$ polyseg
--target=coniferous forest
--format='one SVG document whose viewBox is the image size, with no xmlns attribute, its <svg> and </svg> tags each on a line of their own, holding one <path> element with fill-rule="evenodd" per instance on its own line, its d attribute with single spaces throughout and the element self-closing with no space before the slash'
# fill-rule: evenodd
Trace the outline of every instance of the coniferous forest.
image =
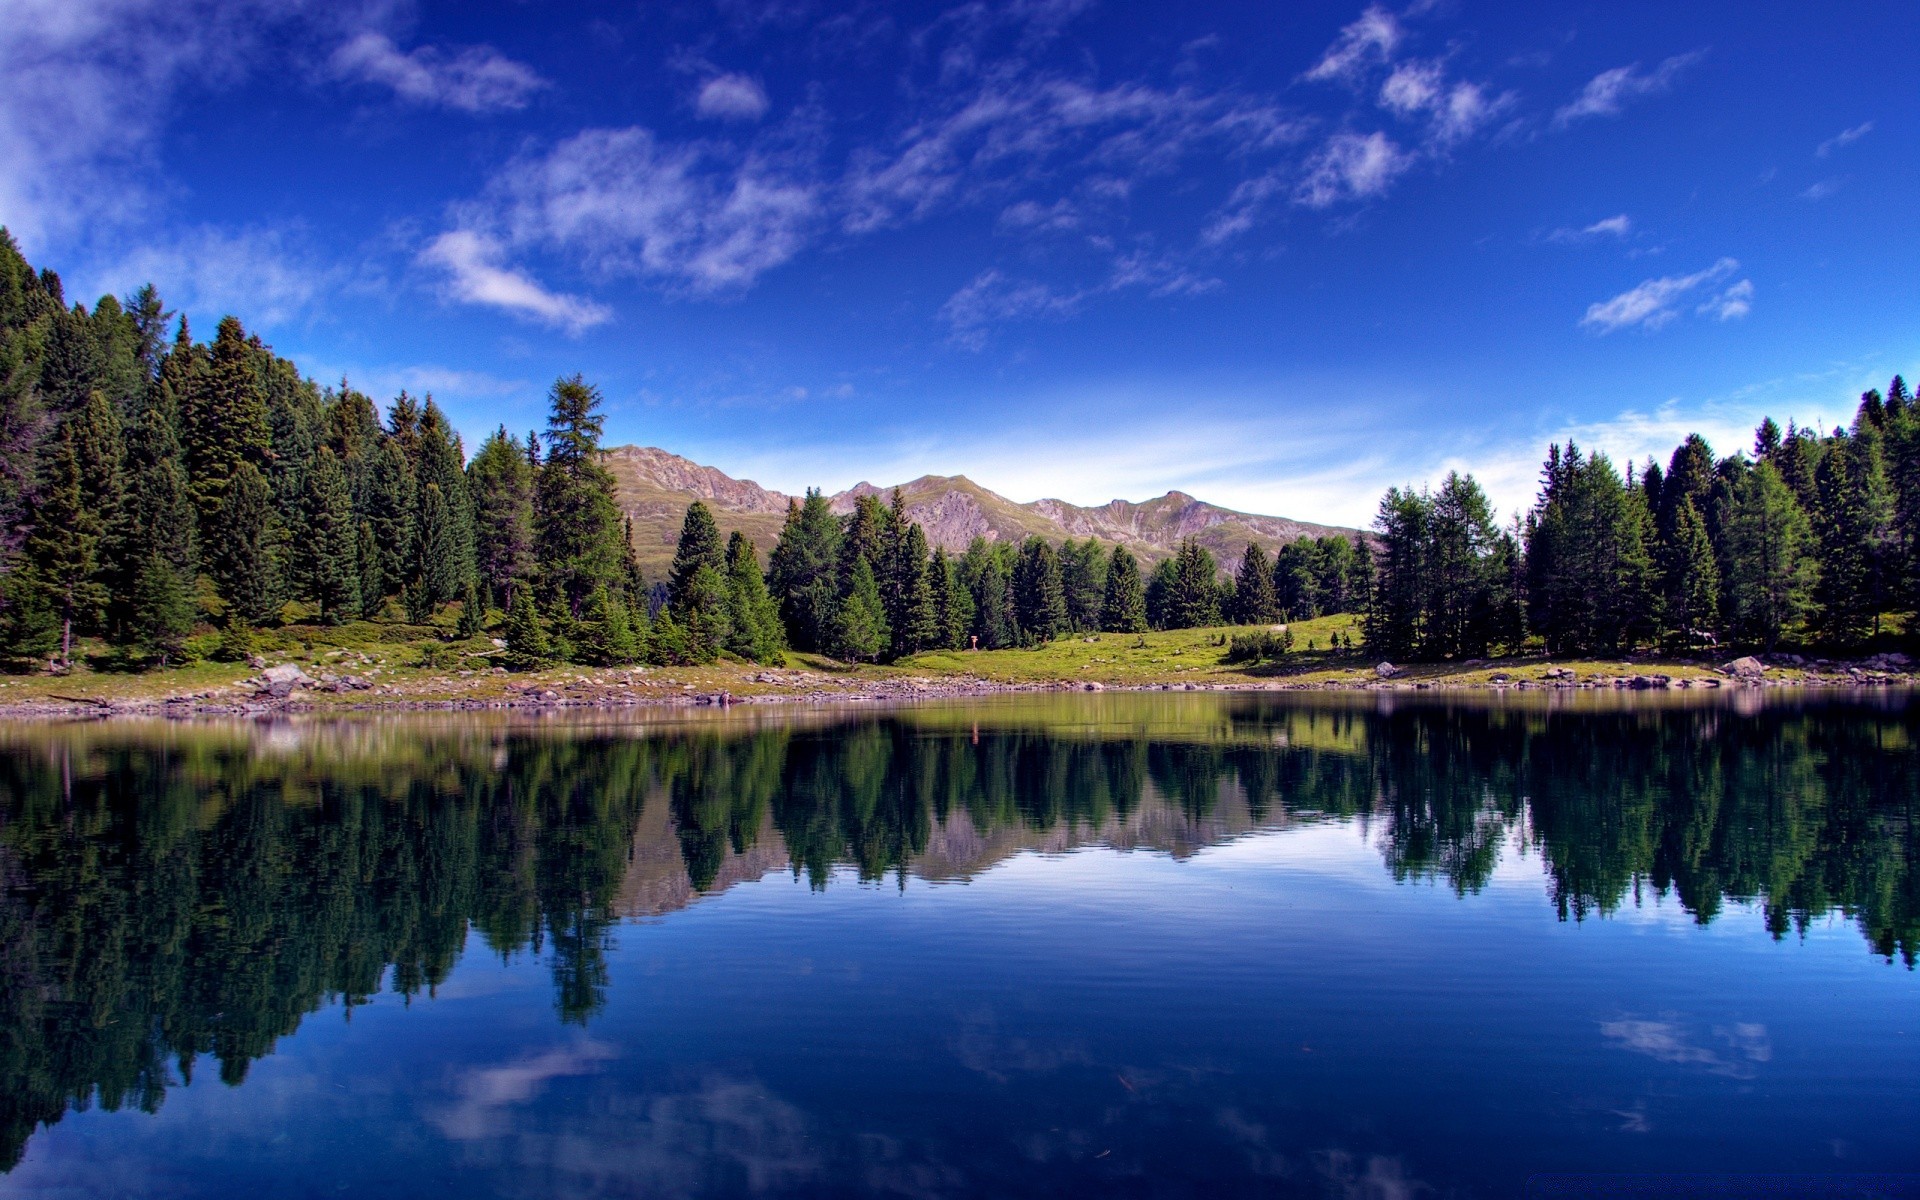
<svg viewBox="0 0 1920 1200">
<path fill-rule="evenodd" d="M 1472 476 L 1450 475 L 1437 491 L 1389 490 L 1370 537 L 1299 539 L 1270 554 L 1251 542 L 1237 564 L 1222 564 L 1191 538 L 1149 571 L 1127 548 L 1086 541 L 975 542 L 958 555 L 932 546 L 895 491 L 889 506 L 869 494 L 838 515 L 818 490 L 793 503 L 768 556 L 737 532 L 725 539 L 704 503 L 689 506 L 668 579 L 644 580 L 601 453 L 600 393 L 577 375 L 553 384 L 546 428 L 518 436 L 500 427 L 470 455 L 436 403 L 401 393 L 385 409 L 346 383 L 319 387 L 230 316 L 202 343 L 149 285 L 125 298 L 69 305 L 57 274 L 35 271 L 0 230 L 0 658 L 68 667 L 78 638 L 100 639 L 127 669 L 169 665 L 200 654 L 244 660 L 262 628 L 369 621 L 500 638 L 507 665 L 780 662 L 789 648 L 856 662 L 888 661 L 927 650 L 1035 646 L 1069 633 L 1273 624 L 1334 613 L 1361 613 L 1370 654 L 1393 659 L 1459 659 L 1542 650 L 1556 656 L 1810 646 L 1858 649 L 1920 604 L 1920 416 L 1902 379 L 1863 397 L 1851 427 L 1824 432 L 1762 423 L 1751 451 L 1722 456 L 1692 436 L 1667 461 L 1626 467 L 1571 444 L 1550 449 L 1533 510 L 1504 529 Z M 1285 654 L 1286 642 L 1271 638 L 1245 655 Z"/>
</svg>

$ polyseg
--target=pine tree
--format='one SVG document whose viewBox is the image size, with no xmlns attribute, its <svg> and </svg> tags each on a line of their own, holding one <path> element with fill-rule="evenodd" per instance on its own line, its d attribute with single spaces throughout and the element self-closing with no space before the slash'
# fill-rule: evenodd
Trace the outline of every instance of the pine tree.
<svg viewBox="0 0 1920 1200">
<path fill-rule="evenodd" d="M 1193 538 L 1182 541 L 1174 557 L 1167 606 L 1167 628 L 1194 628 L 1218 625 L 1220 620 L 1218 569 L 1212 555 Z"/>
<path fill-rule="evenodd" d="M 356 555 L 361 617 L 368 618 L 378 617 L 385 606 L 387 594 L 386 556 L 382 551 L 371 521 L 362 521 L 359 526 L 356 539 Z"/>
<path fill-rule="evenodd" d="M 1486 496 L 1472 477 L 1451 472 L 1428 508 L 1424 624 L 1418 652 L 1429 659 L 1485 655 L 1496 636 L 1496 614 L 1502 609 L 1501 594 L 1507 582 L 1499 537 Z"/>
<path fill-rule="evenodd" d="M 240 462 L 210 523 L 210 532 L 206 539 L 210 574 L 229 609 L 232 618 L 255 626 L 275 619 L 282 602 L 279 542 L 271 490 L 263 474 L 251 461 Z"/>
<path fill-rule="evenodd" d="M 364 506 L 365 519 L 372 529 L 380 558 L 380 583 L 374 594 L 383 597 L 402 591 L 412 575 L 412 560 L 416 552 L 416 521 L 419 499 L 414 473 L 399 442 L 384 437 L 372 456 L 367 478 L 367 490 Z M 370 605 L 374 596 L 364 597 Z"/>
<path fill-rule="evenodd" d="M 468 486 L 473 501 L 478 573 L 491 592 L 504 603 L 510 603 L 513 580 L 528 576 L 533 570 L 533 505 L 534 467 L 529 463 L 523 444 L 501 427 L 484 442 L 468 466 Z"/>
<path fill-rule="evenodd" d="M 724 573 L 726 559 L 719 531 L 710 511 L 703 502 L 696 500 L 687 507 L 669 576 L 669 601 L 680 619 L 685 621 L 694 592 L 693 581 L 702 567 Z"/>
<path fill-rule="evenodd" d="M 461 599 L 461 610 L 457 627 L 458 636 L 469 639 L 479 636 L 483 632 L 485 625 L 486 607 L 478 581 L 472 577 L 466 582 Z"/>
<path fill-rule="evenodd" d="M 1109 632 L 1144 633 L 1148 627 L 1143 584 L 1137 559 L 1123 545 L 1116 545 L 1109 561 L 1101 614 L 1101 628 Z"/>
<path fill-rule="evenodd" d="M 1381 501 L 1374 525 L 1379 544 L 1370 603 L 1363 622 L 1364 634 L 1369 650 L 1388 659 L 1413 657 L 1425 640 L 1427 550 L 1432 512 L 1430 499 L 1409 489 L 1390 488 Z"/>
<path fill-rule="evenodd" d="M 606 666 L 620 665 L 634 661 L 639 653 L 627 607 L 604 585 L 600 585 L 590 596 L 577 623 L 573 643 L 574 657 L 591 665 Z"/>
<path fill-rule="evenodd" d="M 445 594 L 438 597 L 442 603 L 456 599 L 474 573 L 474 518 L 460 441 L 442 412 L 429 395 L 422 410 L 419 426 L 416 478 L 420 488 L 438 487 L 445 508 L 446 546 L 435 550 L 435 554 L 451 556 L 444 565 L 448 573 Z"/>
<path fill-rule="evenodd" d="M 867 558 L 863 554 L 855 559 L 849 574 L 849 584 L 835 618 L 835 654 L 848 662 L 874 662 L 887 651 L 891 638 L 877 582 Z"/>
<path fill-rule="evenodd" d="M 185 658 L 186 639 L 192 631 L 196 613 L 193 596 L 183 572 L 160 552 L 150 552 L 141 559 L 132 584 L 130 630 L 134 641 L 147 649 L 162 667 Z"/>
<path fill-rule="evenodd" d="M 975 614 L 969 636 L 977 638 L 981 649 L 1001 649 L 1017 644 L 1018 632 L 1011 595 L 1011 576 L 1004 545 L 990 545 L 984 538 L 975 536 L 962 559 L 962 572 L 971 593 Z"/>
<path fill-rule="evenodd" d="M 966 586 L 957 562 L 947 557 L 943 549 L 936 549 L 930 571 L 934 583 L 939 647 L 952 650 L 965 648 L 974 617 L 973 596 Z"/>
<path fill-rule="evenodd" d="M 578 375 L 556 381 L 550 393 L 550 411 L 544 462 L 537 477 L 535 492 L 535 554 L 541 585 L 547 594 L 574 614 L 598 586 L 618 587 L 622 581 L 625 553 L 621 543 L 623 524 L 614 496 L 612 477 L 601 463 L 599 440 L 604 428 L 600 393 Z"/>
<path fill-rule="evenodd" d="M 523 585 L 513 588 L 514 597 L 507 614 L 502 635 L 506 645 L 504 658 L 507 666 L 515 670 L 537 670 L 550 660 L 550 646 L 530 588 Z"/>
<path fill-rule="evenodd" d="M 1772 650 L 1786 631 L 1808 613 L 1817 574 L 1810 523 L 1792 493 L 1770 462 L 1757 463 L 1741 480 L 1722 521 L 1722 598 L 1736 635 Z"/>
<path fill-rule="evenodd" d="M 359 542 L 346 475 L 331 448 L 321 447 L 306 475 L 306 493 L 304 499 L 304 527 L 295 558 L 306 595 L 319 605 L 322 622 L 336 625 L 361 612 Z"/>
<path fill-rule="evenodd" d="M 1695 648 L 1719 621 L 1719 571 L 1704 522 L 1690 496 L 1683 496 L 1673 511 L 1673 532 L 1663 545 L 1663 590 L 1662 621 L 1668 645 L 1683 652 Z"/>
<path fill-rule="evenodd" d="M 463 589 L 461 532 L 455 509 L 436 483 L 428 482 L 421 487 L 412 575 L 409 586 L 418 588 L 417 611 L 433 612 L 458 597 Z"/>
<path fill-rule="evenodd" d="M 839 551 L 842 531 L 824 496 L 818 490 L 808 489 L 803 503 L 789 503 L 785 524 L 769 560 L 769 587 L 778 605 L 790 645 L 802 651 L 826 650 L 832 643 L 834 614 L 837 608 Z"/>
<path fill-rule="evenodd" d="M 1628 488 L 1604 455 L 1585 456 L 1570 442 L 1563 453 L 1558 445 L 1550 448 L 1542 493 L 1529 529 L 1527 553 L 1532 625 L 1545 639 L 1549 653 L 1616 653 L 1651 633 L 1653 566 L 1651 547 L 1653 523 L 1639 487 Z"/>
<path fill-rule="evenodd" d="M 239 321 L 230 315 L 221 320 L 205 371 L 186 394 L 176 393 L 181 405 L 189 477 L 203 521 L 216 521 L 228 488 L 245 464 L 263 471 L 271 455 L 272 436 L 265 393 L 258 370 L 255 353 Z M 209 538 L 205 548 L 215 550 Z"/>
<path fill-rule="evenodd" d="M 99 581 L 99 551 L 104 534 L 99 513 L 87 504 L 74 423 L 69 420 L 56 442 L 43 488 L 33 510 L 33 528 L 22 547 L 31 581 L 59 626 L 59 659 L 62 669 L 70 668 L 72 643 L 76 625 L 84 626 L 99 619 L 108 594 Z"/>
<path fill-rule="evenodd" d="M 1279 611 L 1274 591 L 1271 565 L 1263 548 L 1251 540 L 1245 549 L 1235 580 L 1235 622 L 1244 625 L 1269 625 L 1279 620 Z"/>
<path fill-rule="evenodd" d="M 1893 502 L 1878 448 L 1878 431 L 1865 427 L 1853 437 L 1839 439 L 1822 456 L 1818 470 L 1818 500 L 1815 532 L 1819 549 L 1819 581 L 1814 594 L 1821 636 L 1837 646 L 1860 645 L 1875 629 L 1880 612 L 1890 598 L 1886 584 L 1892 557 Z"/>
<path fill-rule="evenodd" d="M 1068 538 L 1061 548 L 1060 556 L 1063 592 L 1066 606 L 1068 628 L 1077 631 L 1089 631 L 1099 629 L 1109 558 L 1096 539 L 1090 536 L 1079 544 Z"/>
<path fill-rule="evenodd" d="M 1025 645 L 1043 645 L 1065 630 L 1067 618 L 1058 557 L 1050 544 L 1037 536 L 1030 536 L 1022 545 L 1014 566 L 1012 582 L 1014 613 L 1021 643 Z"/>
<path fill-rule="evenodd" d="M 784 659 L 785 638 L 777 607 L 768 591 L 759 566 L 756 549 L 743 533 L 735 530 L 729 537 L 726 560 L 727 570 L 729 626 L 725 649 L 746 661 L 778 666 Z"/>
<path fill-rule="evenodd" d="M 896 570 L 899 617 L 893 628 L 893 653 L 896 658 L 911 655 L 936 646 L 941 638 L 934 580 L 926 537 L 920 525 L 913 523 L 908 525 L 896 554 Z"/>
</svg>

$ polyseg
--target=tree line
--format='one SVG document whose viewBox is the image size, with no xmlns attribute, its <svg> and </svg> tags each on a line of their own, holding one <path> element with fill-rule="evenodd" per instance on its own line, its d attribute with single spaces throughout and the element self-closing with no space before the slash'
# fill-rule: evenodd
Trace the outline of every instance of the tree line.
<svg viewBox="0 0 1920 1200">
<path fill-rule="evenodd" d="M 1583 452 L 1574 442 L 1550 447 L 1534 506 L 1509 528 L 1498 528 L 1484 492 L 1470 475 L 1450 474 L 1437 492 L 1389 489 L 1375 521 L 1375 582 L 1364 619 L 1368 646 L 1384 656 L 1435 659 L 1519 652 L 1535 638 L 1552 655 L 1609 655 L 1649 648 L 1684 654 L 1727 645 L 1773 650 L 1785 643 L 1842 650 L 1858 649 L 1883 632 L 1883 617 L 1920 609 L 1920 412 L 1905 381 L 1896 375 L 1887 389 L 1864 392 L 1851 424 L 1824 432 L 1763 420 L 1751 448 L 1718 458 L 1704 438 L 1692 434 L 1673 451 L 1664 468 L 1652 458 L 1621 473 L 1604 454 Z"/>
<path fill-rule="evenodd" d="M 229 316 L 201 343 L 149 285 L 126 298 L 68 305 L 58 275 L 33 269 L 0 229 L 0 657 L 71 665 L 76 637 L 104 638 L 126 665 L 167 665 L 191 656 L 196 629 L 218 628 L 217 657 L 246 657 L 256 629 L 293 620 L 328 624 L 396 618 L 420 627 L 456 615 L 462 636 L 497 629 L 512 664 L 699 663 L 725 654 L 776 663 L 788 647 L 869 662 L 940 648 L 1033 646 L 1067 633 L 1250 623 L 1357 607 L 1366 594 L 1372 559 L 1361 544 L 1337 536 L 1286 546 L 1273 563 L 1253 545 L 1231 578 L 1192 540 L 1148 573 L 1127 548 L 1086 541 L 975 542 L 959 555 L 935 548 L 902 508 L 865 495 L 843 517 L 815 490 L 793 504 L 763 572 L 757 547 L 737 532 L 724 541 L 704 504 L 690 505 L 668 579 L 644 581 L 601 454 L 600 393 L 577 375 L 554 383 L 546 429 L 516 436 L 499 427 L 471 456 L 437 404 L 401 393 L 384 412 L 347 383 L 321 388 Z"/>
</svg>

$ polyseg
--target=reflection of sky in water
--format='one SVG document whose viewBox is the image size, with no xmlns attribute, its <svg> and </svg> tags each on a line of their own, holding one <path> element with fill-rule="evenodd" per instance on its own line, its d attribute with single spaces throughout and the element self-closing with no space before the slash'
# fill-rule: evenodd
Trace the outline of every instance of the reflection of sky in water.
<svg viewBox="0 0 1920 1200">
<path fill-rule="evenodd" d="M 492 957 L 475 942 L 438 996 L 322 1011 L 233 1090 L 204 1073 L 170 1095 L 158 1115 L 81 1112 L 39 1135 L 1 1192 L 25 1194 L 241 1195 L 296 1179 L 313 1194 L 420 1194 L 425 1178 L 468 1194 L 581 1196 L 812 1193 L 1049 1195 L 1069 1191 L 1413 1197 L 1448 1192 L 1512 1194 L 1532 1170 L 1914 1169 L 1915 976 L 1860 953 L 1857 931 L 1838 925 L 1779 943 L 1739 915 L 1703 929 L 1651 898 L 1619 919 L 1561 923 L 1542 902 L 1538 860 L 1510 855 L 1483 890 L 1461 897 L 1443 884 L 1394 885 L 1358 822 L 1322 822 L 1245 836 L 1187 857 L 1096 849 L 1014 856 L 957 887 L 909 879 L 815 891 L 779 872 L 617 931 L 605 1008 L 583 1029 L 559 1025 L 540 956 Z"/>
</svg>

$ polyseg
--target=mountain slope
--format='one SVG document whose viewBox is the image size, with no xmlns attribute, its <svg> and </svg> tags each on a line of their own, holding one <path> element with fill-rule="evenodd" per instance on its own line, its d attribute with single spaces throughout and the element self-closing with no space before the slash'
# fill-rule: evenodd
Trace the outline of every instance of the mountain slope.
<svg viewBox="0 0 1920 1200">
<path fill-rule="evenodd" d="M 1051 499 L 1019 504 L 961 476 L 924 476 L 899 486 L 910 519 L 920 522 L 932 544 L 958 553 L 977 535 L 992 541 L 1019 540 L 1034 534 L 1052 541 L 1093 536 L 1107 543 L 1122 543 L 1149 565 L 1172 554 L 1182 539 L 1191 536 L 1212 551 L 1223 567 L 1232 567 L 1251 539 L 1271 552 L 1296 538 L 1355 534 L 1356 530 L 1229 510 L 1176 491 L 1141 503 L 1118 500 L 1089 508 Z M 739 528 L 765 553 L 771 549 L 782 525 L 789 497 L 657 448 L 624 446 L 607 450 L 605 464 L 615 477 L 617 500 L 633 520 L 637 555 L 649 580 L 662 578 L 671 560 L 686 505 L 696 498 L 707 502 L 724 534 Z M 862 483 L 829 498 L 835 512 L 850 512 L 860 494 L 890 501 L 892 489 Z"/>
</svg>

